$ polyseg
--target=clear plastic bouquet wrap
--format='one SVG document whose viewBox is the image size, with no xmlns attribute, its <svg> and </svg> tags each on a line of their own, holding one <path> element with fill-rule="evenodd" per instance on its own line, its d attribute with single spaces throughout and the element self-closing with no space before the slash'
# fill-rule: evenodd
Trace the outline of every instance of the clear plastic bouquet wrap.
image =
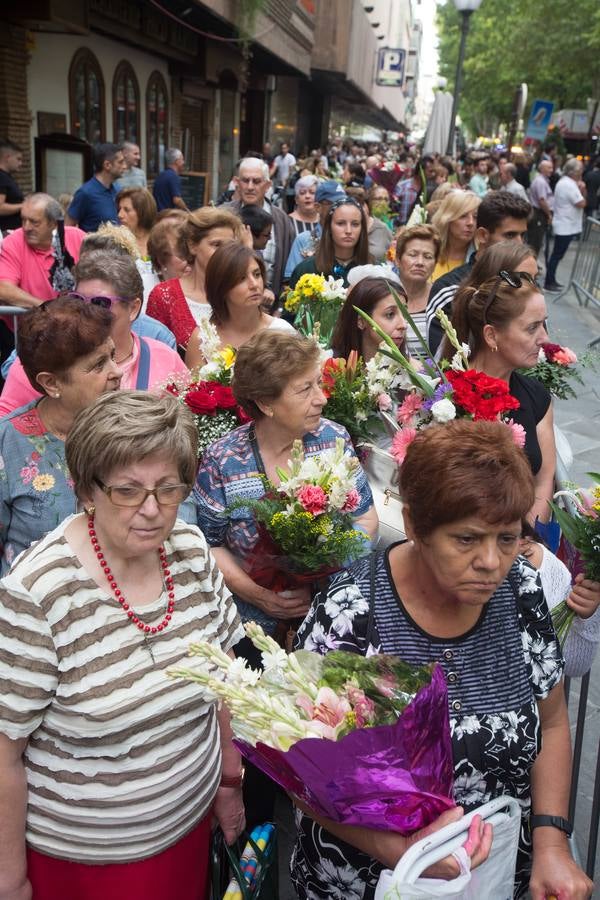
<svg viewBox="0 0 600 900">
<path fill-rule="evenodd" d="M 434 821 L 441 813 L 452 806 L 453 765 L 445 679 L 440 666 L 413 668 L 397 658 L 384 655 L 363 656 L 336 650 L 324 656 L 303 650 L 288 655 L 254 623 L 247 623 L 245 632 L 262 654 L 264 672 L 253 671 L 242 658 L 233 660 L 209 642 L 190 646 L 190 654 L 205 661 L 202 667 L 170 670 L 169 675 L 198 682 L 209 697 L 219 698 L 230 710 L 235 742 L 242 754 L 278 784 L 309 807 L 314 815 L 342 823 L 408 835 Z"/>
</svg>

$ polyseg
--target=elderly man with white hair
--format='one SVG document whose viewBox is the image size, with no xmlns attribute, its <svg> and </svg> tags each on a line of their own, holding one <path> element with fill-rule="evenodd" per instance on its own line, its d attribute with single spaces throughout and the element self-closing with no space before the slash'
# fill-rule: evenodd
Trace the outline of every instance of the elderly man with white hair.
<svg viewBox="0 0 600 900">
<path fill-rule="evenodd" d="M 558 265 L 565 254 L 573 238 L 582 232 L 582 211 L 586 204 L 587 189 L 581 178 L 583 169 L 582 163 L 577 158 L 571 158 L 563 168 L 563 175 L 556 186 L 554 194 L 554 204 L 553 221 L 554 243 L 552 253 L 548 261 L 544 289 L 549 292 L 558 292 L 563 288 L 556 280 L 556 273 Z"/>
<path fill-rule="evenodd" d="M 499 168 L 499 173 L 501 185 L 500 190 L 515 194 L 528 202 L 527 194 L 524 187 L 515 179 L 516 171 L 516 166 L 509 162 L 507 162 Z"/>
<path fill-rule="evenodd" d="M 153 189 L 154 196 L 159 212 L 165 209 L 179 208 L 185 211 L 189 211 L 187 206 L 182 196 L 181 182 L 180 175 L 185 165 L 185 160 L 182 151 L 176 148 L 168 148 L 165 153 L 165 168 L 157 177 L 154 182 Z"/>
<path fill-rule="evenodd" d="M 252 205 L 260 206 L 268 212 L 273 218 L 272 236 L 263 252 L 263 256 L 267 269 L 267 284 L 277 298 L 280 294 L 283 283 L 283 272 L 295 234 L 294 228 L 287 214 L 270 203 L 265 196 L 271 184 L 268 166 L 264 161 L 254 157 L 246 157 L 241 160 L 235 182 L 240 199 L 221 205 L 237 214 L 243 206 Z"/>
<path fill-rule="evenodd" d="M 538 254 L 546 237 L 546 248 L 553 215 L 554 196 L 550 184 L 550 178 L 554 169 L 553 162 L 549 159 L 544 159 L 539 162 L 536 175 L 531 184 L 529 190 L 532 213 L 528 226 L 527 235 L 527 242 Z"/>
</svg>

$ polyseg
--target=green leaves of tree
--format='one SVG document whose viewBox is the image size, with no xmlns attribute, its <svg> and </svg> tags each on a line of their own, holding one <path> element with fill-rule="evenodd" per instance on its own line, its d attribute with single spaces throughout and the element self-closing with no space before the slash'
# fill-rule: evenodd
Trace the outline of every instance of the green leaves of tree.
<svg viewBox="0 0 600 900">
<path fill-rule="evenodd" d="M 529 101 L 538 98 L 554 101 L 556 109 L 571 107 L 585 108 L 587 97 L 600 97 L 600 4 L 596 0 L 511 0 L 483 0 L 481 7 L 472 14 L 467 42 L 459 111 L 461 118 L 469 130 L 476 134 L 490 134 L 496 131 L 499 123 L 509 123 L 515 90 L 522 81 L 529 85 Z M 453 92 L 460 37 L 460 15 L 450 0 L 438 7 L 440 73 L 448 79 L 448 89 Z"/>
</svg>

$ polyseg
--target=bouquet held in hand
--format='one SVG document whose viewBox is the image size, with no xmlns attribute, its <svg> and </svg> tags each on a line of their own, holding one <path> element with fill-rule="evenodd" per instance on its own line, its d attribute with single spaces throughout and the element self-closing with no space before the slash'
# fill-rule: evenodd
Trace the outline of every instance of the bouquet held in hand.
<svg viewBox="0 0 600 900">
<path fill-rule="evenodd" d="M 238 506 L 250 507 L 258 524 L 260 540 L 247 564 L 251 578 L 266 586 L 266 580 L 279 582 L 278 573 L 284 572 L 296 577 L 314 578 L 336 571 L 346 562 L 361 557 L 369 548 L 365 534 L 355 528 L 352 516 L 361 502 L 356 485 L 356 476 L 359 465 L 357 458 L 346 453 L 343 439 L 337 438 L 335 447 L 314 456 L 305 457 L 302 441 L 294 441 L 289 471 L 277 469 L 280 485 L 269 484 L 265 496 L 258 500 L 240 500 Z"/>
<path fill-rule="evenodd" d="M 361 357 L 353 349 L 346 360 L 342 358 L 327 358 L 323 365 L 321 386 L 327 400 L 323 413 L 326 417 L 345 427 L 355 445 L 370 440 L 375 432 L 382 430 L 382 424 L 378 414 L 379 408 L 388 409 L 392 407 L 392 399 L 382 390 L 379 395 L 374 395 L 370 388 L 367 370 Z"/>
<path fill-rule="evenodd" d="M 286 311 L 295 313 L 294 327 L 306 337 L 317 335 L 320 345 L 326 348 L 330 347 L 331 338 L 338 316 L 346 297 L 347 293 L 342 280 L 336 280 L 330 275 L 327 279 L 322 275 L 308 273 L 301 276 L 294 288 L 288 292 L 284 305 Z"/>
<path fill-rule="evenodd" d="M 193 414 L 198 432 L 198 456 L 201 457 L 207 446 L 250 419 L 235 400 L 231 387 L 235 358 L 235 350 L 229 346 L 221 348 L 218 334 L 215 327 L 205 318 L 200 325 L 200 344 L 206 363 L 194 371 L 190 381 L 175 379 L 166 386 L 166 390 L 176 396 L 189 407 Z"/>
<path fill-rule="evenodd" d="M 585 578 L 600 583 L 600 473 L 588 473 L 595 484 L 590 489 L 574 488 L 570 490 L 562 490 L 556 493 L 550 505 L 564 536 L 578 554 L 579 560 L 574 563 L 583 573 Z M 575 617 L 575 613 L 564 600 L 552 610 L 553 621 L 559 640 L 563 643 Z M 562 497 L 568 502 L 566 508 L 555 503 Z"/>
<path fill-rule="evenodd" d="M 262 653 L 263 673 L 250 669 L 244 659 L 233 660 L 209 642 L 190 646 L 190 654 L 205 661 L 203 668 L 175 669 L 169 675 L 198 682 L 208 695 L 225 703 L 231 715 L 235 742 L 242 754 L 280 785 L 309 807 L 313 814 L 339 822 L 408 835 L 433 821 L 452 805 L 453 766 L 445 680 L 440 666 L 412 668 L 397 658 L 379 654 L 368 657 L 336 650 L 324 656 L 303 650 L 288 655 L 254 623 L 245 624 L 246 634 Z"/>
<path fill-rule="evenodd" d="M 552 343 L 546 341 L 539 350 L 538 363 L 532 368 L 521 370 L 523 374 L 533 377 L 542 383 L 552 395 L 560 399 L 576 398 L 576 393 L 572 386 L 571 380 L 583 385 L 583 380 L 577 368 L 578 359 L 575 353 L 567 347 Z M 580 365 L 593 365 L 592 357 L 587 354 L 580 360 Z"/>
</svg>

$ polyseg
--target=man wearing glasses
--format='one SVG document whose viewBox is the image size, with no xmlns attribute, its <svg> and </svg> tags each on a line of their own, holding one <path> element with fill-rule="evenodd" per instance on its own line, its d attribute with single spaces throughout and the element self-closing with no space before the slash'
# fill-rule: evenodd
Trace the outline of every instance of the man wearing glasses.
<svg viewBox="0 0 600 900">
<path fill-rule="evenodd" d="M 295 234 L 294 228 L 287 214 L 270 203 L 266 197 L 267 192 L 271 184 L 268 167 L 264 161 L 253 157 L 246 157 L 240 162 L 238 174 L 234 179 L 240 199 L 221 205 L 238 215 L 242 207 L 252 205 L 261 207 L 273 217 L 272 235 L 263 252 L 263 256 L 267 269 L 267 284 L 277 298 L 282 290 L 284 269 Z"/>
</svg>

